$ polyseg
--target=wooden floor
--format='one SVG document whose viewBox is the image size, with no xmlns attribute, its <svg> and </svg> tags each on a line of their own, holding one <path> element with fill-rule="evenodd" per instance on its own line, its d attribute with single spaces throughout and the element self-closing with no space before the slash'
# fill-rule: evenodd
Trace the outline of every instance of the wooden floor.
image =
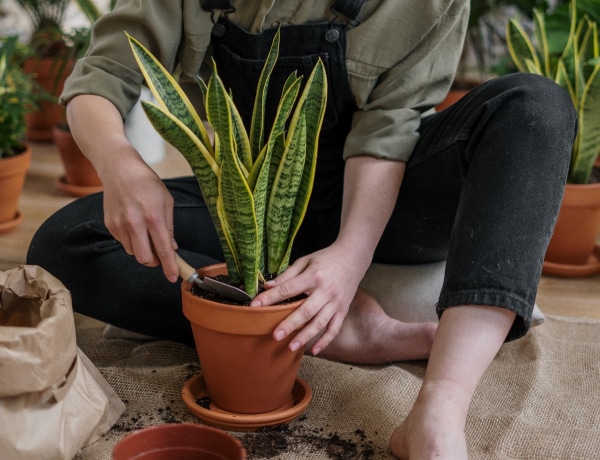
<svg viewBox="0 0 600 460">
<path fill-rule="evenodd" d="M 75 198 L 67 196 L 56 188 L 55 182 L 64 173 L 56 148 L 51 144 L 33 144 L 32 161 L 20 202 L 20 211 L 24 217 L 23 222 L 12 232 L 0 235 L 0 270 L 4 271 L 25 263 L 27 248 L 38 226 L 51 214 Z M 552 314 L 600 318 L 600 273 L 589 277 L 569 279 L 543 276 L 539 288 L 537 303 L 543 311 Z M 153 167 L 161 177 L 172 177 L 189 173 L 189 167 L 183 158 L 174 150 L 167 148 L 165 160 Z"/>
</svg>

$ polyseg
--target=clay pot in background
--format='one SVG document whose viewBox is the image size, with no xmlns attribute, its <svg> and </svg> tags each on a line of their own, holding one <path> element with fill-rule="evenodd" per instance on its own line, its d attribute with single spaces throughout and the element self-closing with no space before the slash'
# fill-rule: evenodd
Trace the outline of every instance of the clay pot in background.
<svg viewBox="0 0 600 460">
<path fill-rule="evenodd" d="M 65 171 L 65 175 L 59 178 L 56 183 L 58 189 L 69 195 L 78 197 L 101 191 L 102 189 L 102 184 L 92 164 L 84 155 L 79 148 L 66 124 L 62 123 L 54 126 L 53 131 L 53 136 L 54 142 L 60 154 Z"/>
<path fill-rule="evenodd" d="M 23 217 L 18 210 L 18 204 L 24 184 L 27 172 L 31 162 L 31 148 L 26 144 L 22 153 L 13 156 L 0 159 L 0 234 L 10 232 L 21 223 Z"/>
<path fill-rule="evenodd" d="M 557 223 L 544 259 L 543 274 L 565 277 L 575 277 L 592 275 L 600 272 L 600 247 L 596 242 L 600 232 L 600 183 L 594 184 L 567 184 Z"/>
</svg>

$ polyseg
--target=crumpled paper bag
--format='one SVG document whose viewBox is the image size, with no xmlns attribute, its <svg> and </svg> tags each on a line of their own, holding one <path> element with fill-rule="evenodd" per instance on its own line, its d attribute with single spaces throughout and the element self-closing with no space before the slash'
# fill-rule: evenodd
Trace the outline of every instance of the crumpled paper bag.
<svg viewBox="0 0 600 460">
<path fill-rule="evenodd" d="M 0 273 L 0 457 L 13 460 L 72 459 L 82 447 L 89 445 L 109 430 L 123 413 L 125 406 L 104 378 L 76 344 L 75 327 L 70 293 L 60 281 L 40 267 L 29 265 Z"/>
</svg>

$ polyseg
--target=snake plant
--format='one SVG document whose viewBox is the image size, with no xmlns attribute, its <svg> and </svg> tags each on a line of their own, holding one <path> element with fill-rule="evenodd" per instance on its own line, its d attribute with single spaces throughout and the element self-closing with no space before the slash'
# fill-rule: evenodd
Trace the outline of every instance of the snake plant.
<svg viewBox="0 0 600 460">
<path fill-rule="evenodd" d="M 323 119 L 327 93 L 325 69 L 321 59 L 317 62 L 302 89 L 302 78 L 292 72 L 284 85 L 272 126 L 265 127 L 265 105 L 270 76 L 278 58 L 280 35 L 277 30 L 258 83 L 250 128 L 246 130 L 232 96 L 221 81 L 215 63 L 213 73 L 207 82 L 197 79 L 203 92 L 207 120 L 215 134 L 213 143 L 198 114 L 175 79 L 139 41 L 128 35 L 128 39 L 143 75 L 158 104 L 146 102 L 142 104 L 150 121 L 163 138 L 181 152 L 192 168 L 219 235 L 231 283 L 241 284 L 251 298 L 258 294 L 259 284 L 268 275 L 281 273 L 288 266 L 293 242 L 305 214 L 314 179 L 318 138 Z"/>
<path fill-rule="evenodd" d="M 551 52 L 549 27 L 547 25 L 547 14 L 534 9 L 534 32 L 535 42 L 529 37 L 520 23 L 512 18 L 507 24 L 507 43 L 512 60 L 520 71 L 543 75 L 553 80 L 568 91 L 578 113 L 579 123 L 578 134 L 573 148 L 568 179 L 569 183 L 585 184 L 589 183 L 594 163 L 600 149 L 600 46 L 598 36 L 598 24 L 585 15 L 578 20 L 576 0 L 570 2 L 569 31 L 567 43 L 558 55 Z"/>
</svg>

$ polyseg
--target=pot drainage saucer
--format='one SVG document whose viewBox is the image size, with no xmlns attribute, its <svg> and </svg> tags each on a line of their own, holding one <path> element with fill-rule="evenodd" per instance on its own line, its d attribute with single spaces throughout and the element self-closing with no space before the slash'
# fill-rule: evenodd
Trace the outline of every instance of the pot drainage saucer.
<svg viewBox="0 0 600 460">
<path fill-rule="evenodd" d="M 234 431 L 253 431 L 263 427 L 280 425 L 292 421 L 305 411 L 312 398 L 312 392 L 308 384 L 301 378 L 297 377 L 292 390 L 292 403 L 278 410 L 266 413 L 254 414 L 241 414 L 225 411 L 213 406 L 206 407 L 197 403 L 208 395 L 203 375 L 201 372 L 185 382 L 182 391 L 182 397 L 189 410 L 195 415 L 208 424 L 222 429 Z"/>
<path fill-rule="evenodd" d="M 542 274 L 546 275 L 551 275 L 563 277 L 579 277 L 592 275 L 600 272 L 600 245 L 596 244 L 593 249 L 593 251 L 586 264 L 577 265 L 563 264 L 544 261 Z"/>
<path fill-rule="evenodd" d="M 7 233 L 11 231 L 17 227 L 22 221 L 23 220 L 23 216 L 18 210 L 14 218 L 6 222 L 4 222 L 0 223 L 0 234 Z"/>
<path fill-rule="evenodd" d="M 71 184 L 67 182 L 65 176 L 61 176 L 56 182 L 56 187 L 63 192 L 71 196 L 77 197 L 81 197 L 86 196 L 90 194 L 102 191 L 103 189 L 102 185 L 95 185 L 89 186 L 77 185 Z"/>
</svg>

